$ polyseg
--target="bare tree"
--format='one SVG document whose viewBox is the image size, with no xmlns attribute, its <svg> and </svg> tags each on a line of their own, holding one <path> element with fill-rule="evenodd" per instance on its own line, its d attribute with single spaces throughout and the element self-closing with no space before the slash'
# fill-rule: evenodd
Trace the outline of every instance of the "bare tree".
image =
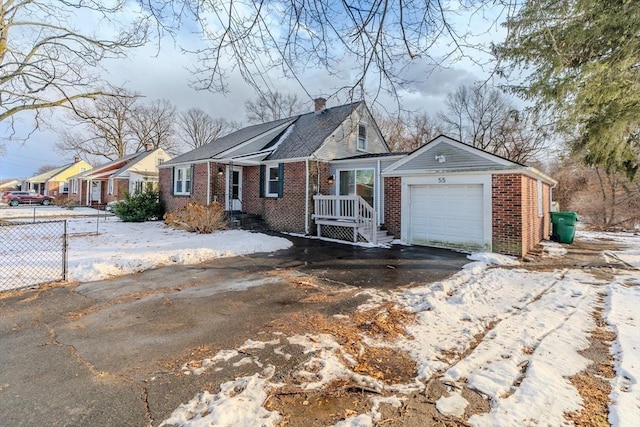
<svg viewBox="0 0 640 427">
<path fill-rule="evenodd" d="M 174 124 L 176 119 L 176 107 L 167 100 L 156 100 L 148 104 L 138 105 L 132 109 L 131 116 L 128 121 L 132 133 L 137 143 L 136 152 L 144 150 L 146 144 L 150 143 L 153 148 L 163 148 L 168 152 L 176 155 L 179 151 L 178 142 L 176 138 L 176 128 Z"/>
<path fill-rule="evenodd" d="M 286 94 L 276 91 L 272 92 L 260 93 L 255 100 L 250 100 L 245 102 L 245 110 L 249 123 L 263 123 L 289 117 L 298 114 L 304 110 L 303 102 L 294 94 Z"/>
<path fill-rule="evenodd" d="M 408 113 L 400 115 L 381 117 L 375 119 L 388 145 L 393 152 L 409 152 L 415 150 L 440 134 L 442 134 L 442 125 L 437 119 L 425 112 L 420 113 Z"/>
<path fill-rule="evenodd" d="M 438 115 L 447 133 L 463 142 L 473 146 L 507 158 L 515 162 L 526 163 L 532 162 L 547 146 L 548 137 L 537 123 L 537 118 L 531 113 L 517 109 L 499 90 L 482 85 L 470 87 L 462 86 L 453 93 L 449 94 L 445 102 L 446 109 Z"/>
<path fill-rule="evenodd" d="M 44 164 L 37 168 L 37 169 L 34 174 L 35 175 L 39 175 L 58 168 L 60 167 L 60 165 L 50 164 Z"/>
<path fill-rule="evenodd" d="M 605 168 L 584 165 L 582 154 L 574 152 L 571 156 L 564 157 L 551 166 L 551 173 L 559 182 L 554 194 L 555 199 L 559 202 L 561 210 L 578 212 L 582 219 L 593 227 L 604 229 L 615 229 L 626 228 L 633 230 L 635 226 L 640 220 L 640 182 L 631 180 L 622 172 L 607 172 Z"/>
<path fill-rule="evenodd" d="M 124 90 L 111 87 L 108 92 L 117 93 L 119 96 L 103 96 L 94 101 L 88 100 L 76 106 L 75 112 L 69 112 L 63 125 L 58 127 L 58 132 L 60 139 L 56 146 L 59 151 L 85 157 L 94 157 L 112 160 L 122 157 L 132 151 L 132 147 L 136 141 L 130 125 L 131 117 L 139 97 Z"/>
<path fill-rule="evenodd" d="M 152 13 L 170 30 L 194 18 L 205 41 L 204 47 L 191 50 L 197 55 L 192 84 L 201 90 L 227 91 L 228 72 L 239 72 L 247 83 L 258 90 L 273 84 L 266 75 L 268 71 L 277 71 L 282 75 L 296 80 L 304 88 L 304 72 L 309 69 L 321 69 L 331 75 L 339 75 L 345 89 L 358 92 L 369 83 L 384 87 L 394 95 L 397 86 L 404 83 L 403 75 L 406 67 L 413 61 L 419 60 L 423 63 L 438 63 L 452 61 L 463 55 L 468 57 L 473 45 L 471 27 L 480 35 L 495 25 L 497 20 L 513 12 L 516 1 L 466 0 L 447 2 L 436 0 L 410 1 L 364 0 L 328 2 L 322 1 L 278 0 L 235 0 L 231 2 L 220 2 L 208 0 L 154 0 L 147 3 Z M 466 12 L 477 20 L 473 26 L 459 17 Z M 485 5 L 490 7 L 495 20 L 482 18 Z"/>
<path fill-rule="evenodd" d="M 185 112 L 181 112 L 178 116 L 178 122 L 181 132 L 189 147 L 195 149 L 207 144 L 228 133 L 239 128 L 238 124 L 227 120 L 223 118 L 214 118 L 200 108 L 191 108 Z"/>
<path fill-rule="evenodd" d="M 0 2 L 0 123 L 8 120 L 9 128 L 13 129 L 15 115 L 29 111 L 35 112 L 36 127 L 41 119 L 40 110 L 62 106 L 74 108 L 74 103 L 80 99 L 95 98 L 104 93 L 95 68 L 108 58 L 123 57 L 127 50 L 142 45 L 147 36 L 146 26 L 141 22 L 131 22 L 133 14 L 126 13 L 125 8 L 130 8 L 129 2 L 122 0 L 72 0 L 58 1 L 36 0 L 18 0 Z M 80 12 L 104 25 L 86 26 L 87 31 L 77 30 L 73 21 Z M 130 22 L 124 24 L 117 21 L 120 16 Z M 15 137 L 15 129 L 7 137 Z"/>
</svg>

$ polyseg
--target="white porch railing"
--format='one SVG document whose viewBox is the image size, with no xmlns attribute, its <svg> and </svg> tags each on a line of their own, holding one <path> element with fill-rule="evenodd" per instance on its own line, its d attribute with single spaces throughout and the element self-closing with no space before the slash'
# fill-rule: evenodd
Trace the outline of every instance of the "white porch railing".
<svg viewBox="0 0 640 427">
<path fill-rule="evenodd" d="M 377 244 L 377 214 L 374 208 L 370 205 L 360 196 L 343 196 L 321 195 L 314 195 L 314 211 L 313 218 L 316 222 L 318 229 L 318 235 L 321 235 L 321 225 L 331 225 L 349 227 L 354 228 L 354 242 L 358 242 L 358 232 L 370 242 Z"/>
</svg>

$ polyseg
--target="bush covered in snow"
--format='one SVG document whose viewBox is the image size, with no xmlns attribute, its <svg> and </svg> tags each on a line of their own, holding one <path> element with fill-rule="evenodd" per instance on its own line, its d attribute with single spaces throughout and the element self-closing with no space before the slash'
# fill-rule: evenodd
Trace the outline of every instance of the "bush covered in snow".
<svg viewBox="0 0 640 427">
<path fill-rule="evenodd" d="M 125 222 L 142 222 L 150 220 L 156 220 L 162 218 L 163 214 L 163 208 L 159 201 L 159 193 L 152 189 L 148 189 L 143 192 L 137 192 L 133 194 L 126 193 L 124 200 L 114 205 L 113 209 L 113 213 Z"/>
<path fill-rule="evenodd" d="M 175 228 L 198 233 L 209 233 L 226 228 L 226 216 L 225 211 L 221 204 L 216 201 L 207 206 L 196 203 L 189 203 L 183 208 L 165 215 L 165 224 Z"/>
</svg>

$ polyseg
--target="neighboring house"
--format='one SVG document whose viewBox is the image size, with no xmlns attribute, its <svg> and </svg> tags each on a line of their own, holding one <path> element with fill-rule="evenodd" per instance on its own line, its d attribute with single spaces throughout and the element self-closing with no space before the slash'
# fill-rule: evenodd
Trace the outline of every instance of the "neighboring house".
<svg viewBox="0 0 640 427">
<path fill-rule="evenodd" d="M 40 194 L 55 197 L 58 202 L 66 200 L 69 196 L 69 178 L 79 173 L 90 170 L 93 166 L 78 157 L 75 157 L 73 163 L 65 165 L 32 177 L 26 180 L 26 190 L 34 191 Z"/>
<path fill-rule="evenodd" d="M 156 189 L 158 184 L 158 166 L 171 158 L 162 148 L 154 148 L 148 143 L 144 151 L 132 154 L 98 166 L 89 171 L 70 177 L 70 195 L 77 204 L 90 206 L 95 205 L 101 205 L 124 198 L 127 192 L 131 194 L 145 189 L 150 186 Z"/>
<path fill-rule="evenodd" d="M 16 179 L 8 179 L 4 180 L 0 180 L 0 192 L 17 190 L 21 188 L 21 181 Z"/>
<path fill-rule="evenodd" d="M 410 244 L 437 246 L 467 250 L 490 250 L 522 256 L 550 233 L 549 206 L 554 180 L 539 172 L 443 136 L 437 138 L 410 154 L 395 154 L 390 152 L 366 105 L 360 102 L 326 109 L 324 99 L 315 99 L 315 111 L 285 119 L 247 127 L 173 159 L 160 166 L 160 195 L 166 211 L 173 211 L 191 202 L 207 204 L 219 200 L 227 211 L 260 215 L 271 228 L 280 231 L 318 235 L 352 241 L 388 242 L 392 238 L 387 231 Z"/>
</svg>

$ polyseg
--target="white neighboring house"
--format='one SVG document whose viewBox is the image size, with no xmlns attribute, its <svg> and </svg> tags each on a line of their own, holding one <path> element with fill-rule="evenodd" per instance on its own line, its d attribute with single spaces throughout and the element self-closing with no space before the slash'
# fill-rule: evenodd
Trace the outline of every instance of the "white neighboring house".
<svg viewBox="0 0 640 427">
<path fill-rule="evenodd" d="M 91 170 L 74 176 L 70 178 L 70 192 L 75 198 L 77 204 L 90 206 L 95 205 L 105 205 L 111 202 L 124 199 L 126 192 L 132 194 L 150 187 L 157 189 L 159 174 L 157 166 L 172 158 L 163 148 L 153 148 L 149 143 L 145 151 L 132 154 L 98 166 Z"/>
</svg>

